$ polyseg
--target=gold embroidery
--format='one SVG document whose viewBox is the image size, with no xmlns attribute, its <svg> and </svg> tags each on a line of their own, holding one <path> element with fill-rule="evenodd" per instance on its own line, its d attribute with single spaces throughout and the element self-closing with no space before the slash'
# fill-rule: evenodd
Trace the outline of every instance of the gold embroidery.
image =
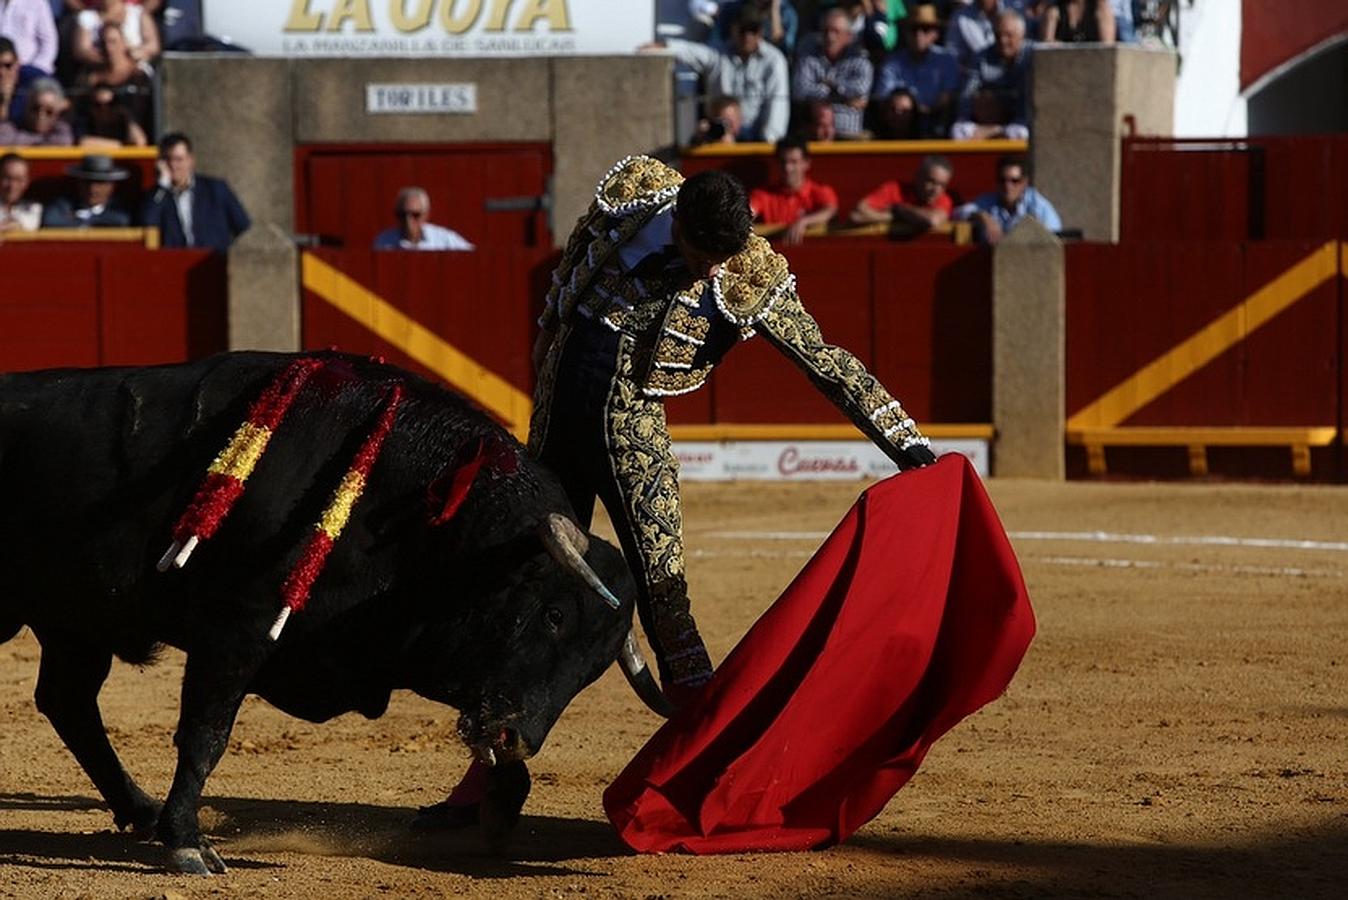
<svg viewBox="0 0 1348 900">
<path fill-rule="evenodd" d="M 683 180 L 682 175 L 660 161 L 644 156 L 633 156 L 622 160 L 605 174 L 596 191 L 596 200 L 600 207 L 611 215 L 624 216 L 642 209 L 661 204 L 674 197 Z"/>
<path fill-rule="evenodd" d="M 734 324 L 748 325 L 759 319 L 771 304 L 776 289 L 790 277 L 789 265 L 782 255 L 774 251 L 766 240 L 756 235 L 751 235 L 745 249 L 726 261 L 713 285 L 718 305 L 722 313 Z"/>
<path fill-rule="evenodd" d="M 694 391 L 704 383 L 712 370 L 711 364 L 694 369 L 683 370 L 654 369 L 650 373 L 643 390 L 646 395 L 652 397 L 680 395 Z"/>
<path fill-rule="evenodd" d="M 683 575 L 684 569 L 678 482 L 678 462 L 672 451 L 663 404 L 643 397 L 632 380 L 633 364 L 630 339 L 624 338 L 620 346 L 618 372 L 612 383 L 607 408 L 607 440 L 610 458 L 626 510 L 645 557 L 643 576 L 649 586 L 661 580 Z"/>
<path fill-rule="evenodd" d="M 710 321 L 696 315 L 685 304 L 675 302 L 671 309 L 665 325 L 666 332 L 673 331 L 698 341 L 704 341 L 710 329 Z"/>
<path fill-rule="evenodd" d="M 691 365 L 698 349 L 696 345 L 665 335 L 660 338 L 654 354 L 655 365 L 659 367 L 663 364 L 671 364 L 683 367 Z"/>
</svg>

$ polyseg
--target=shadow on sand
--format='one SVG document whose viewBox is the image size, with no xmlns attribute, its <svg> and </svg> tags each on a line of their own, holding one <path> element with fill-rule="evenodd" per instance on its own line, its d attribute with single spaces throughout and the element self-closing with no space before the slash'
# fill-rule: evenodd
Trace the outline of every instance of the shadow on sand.
<svg viewBox="0 0 1348 900">
<path fill-rule="evenodd" d="M 585 870 L 559 865 L 570 860 L 623 855 L 628 852 L 607 824 L 583 819 L 523 816 L 507 849 L 499 854 L 490 853 L 476 826 L 454 831 L 423 833 L 410 828 L 416 809 L 362 804 L 208 797 L 202 803 L 202 826 L 228 865 L 238 869 L 283 867 L 260 858 L 275 853 L 368 858 L 395 865 L 488 878 L 583 875 Z M 65 833 L 44 830 L 0 829 L 0 864 L 49 869 L 84 869 L 115 872 L 161 871 L 167 854 L 159 845 L 109 830 Z M 105 808 L 99 800 L 83 796 L 41 796 L 30 794 L 0 794 L 0 811 L 91 811 Z"/>
</svg>

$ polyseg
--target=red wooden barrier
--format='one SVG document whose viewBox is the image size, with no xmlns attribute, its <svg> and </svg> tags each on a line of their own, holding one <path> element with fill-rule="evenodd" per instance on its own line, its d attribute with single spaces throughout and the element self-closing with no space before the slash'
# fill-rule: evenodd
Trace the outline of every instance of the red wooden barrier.
<svg viewBox="0 0 1348 900">
<path fill-rule="evenodd" d="M 0 293 L 0 370 L 15 371 L 53 367 L 167 363 L 187 360 L 224 350 L 227 344 L 225 258 L 205 251 L 151 251 L 119 245 L 90 245 L 74 247 L 7 246 L 0 250 L 0 268 L 4 273 L 4 289 Z"/>
<path fill-rule="evenodd" d="M 877 373 L 921 421 L 987 422 L 990 417 L 990 252 L 983 248 L 822 239 L 788 251 L 805 302 L 831 342 L 848 348 Z M 384 253 L 324 250 L 313 255 L 526 394 L 533 392 L 528 358 L 538 306 L 557 256 L 552 251 L 488 249 L 471 253 Z M 674 423 L 809 423 L 842 421 L 840 416 L 767 341 L 757 339 L 737 347 L 704 390 L 668 401 L 669 418 Z M 304 294 L 304 345 L 310 348 L 334 347 L 384 357 L 435 378 L 434 369 L 415 360 L 398 338 L 383 338 L 329 301 L 311 288 Z"/>
<path fill-rule="evenodd" d="M 1348 238 L 1348 134 L 1293 137 L 1265 137 L 1234 140 L 1184 140 L 1136 138 L 1124 139 L 1121 178 L 1121 233 L 1123 240 L 1271 240 Z"/>
<path fill-rule="evenodd" d="M 1186 243 L 1138 242 L 1116 245 L 1070 244 L 1066 247 L 1067 287 L 1067 413 L 1070 427 L 1180 427 L 1330 426 L 1342 429 L 1346 419 L 1344 362 L 1348 355 L 1344 334 L 1344 283 L 1338 242 Z M 1285 477 L 1288 473 L 1287 449 L 1213 449 L 1213 470 L 1233 474 Z M 1185 474 L 1184 450 L 1111 449 L 1110 470 L 1130 468 L 1150 474 Z M 1341 448 L 1312 450 L 1316 473 L 1342 472 Z M 1071 470 L 1084 469 L 1081 447 L 1071 447 Z M 1121 394 L 1110 392 L 1122 384 L 1129 388 Z"/>
<path fill-rule="evenodd" d="M 394 210 L 397 192 L 408 185 L 426 188 L 431 200 L 431 222 L 455 230 L 478 246 L 550 247 L 553 241 L 542 211 L 486 211 L 485 201 L 492 198 L 543 196 L 552 170 L 551 146 L 544 144 L 470 144 L 466 145 L 322 145 L 297 148 L 295 161 L 296 231 L 320 235 L 324 242 L 355 250 L 368 249 L 379 232 L 396 225 Z"/>
</svg>

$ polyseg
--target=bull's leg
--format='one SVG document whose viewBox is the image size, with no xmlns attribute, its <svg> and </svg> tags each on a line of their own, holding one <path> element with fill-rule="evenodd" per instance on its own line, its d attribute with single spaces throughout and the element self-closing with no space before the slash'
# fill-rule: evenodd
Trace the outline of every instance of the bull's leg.
<svg viewBox="0 0 1348 900">
<path fill-rule="evenodd" d="M 519 819 L 522 807 L 530 791 L 531 781 L 526 764 L 523 760 L 500 762 L 489 770 L 487 789 L 479 807 L 479 819 L 483 834 L 491 851 L 500 852 L 504 850 Z"/>
<path fill-rule="evenodd" d="M 239 667 L 238 661 L 227 662 L 212 652 L 188 653 L 183 683 L 179 724 L 175 735 L 178 757 L 174 778 L 157 825 L 157 835 L 171 852 L 171 865 L 175 870 L 188 874 L 224 873 L 227 869 L 220 857 L 200 834 L 198 808 L 205 783 L 224 752 L 253 667 Z"/>
<path fill-rule="evenodd" d="M 154 826 L 161 805 L 141 790 L 123 768 L 107 737 L 96 699 L 111 666 L 111 653 L 88 646 L 76 638 L 43 630 L 37 634 L 43 649 L 34 700 L 38 708 L 48 719 L 111 808 L 117 828 L 147 832 Z"/>
</svg>

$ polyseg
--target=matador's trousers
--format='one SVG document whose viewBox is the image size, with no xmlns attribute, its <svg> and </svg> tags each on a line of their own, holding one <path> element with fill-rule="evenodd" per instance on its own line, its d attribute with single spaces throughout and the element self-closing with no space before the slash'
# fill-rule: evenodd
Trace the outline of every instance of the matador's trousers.
<svg viewBox="0 0 1348 900">
<path fill-rule="evenodd" d="M 688 689 L 709 679 L 713 669 L 690 610 L 685 575 L 677 460 L 673 455 L 662 402 L 644 397 L 633 379 L 635 339 L 591 320 L 580 320 L 574 328 L 564 325 L 558 332 L 539 377 L 529 439 L 530 451 L 558 475 L 582 526 L 588 529 L 597 497 L 604 503 L 639 588 L 638 610 L 644 631 L 658 660 L 662 684 Z"/>
</svg>

